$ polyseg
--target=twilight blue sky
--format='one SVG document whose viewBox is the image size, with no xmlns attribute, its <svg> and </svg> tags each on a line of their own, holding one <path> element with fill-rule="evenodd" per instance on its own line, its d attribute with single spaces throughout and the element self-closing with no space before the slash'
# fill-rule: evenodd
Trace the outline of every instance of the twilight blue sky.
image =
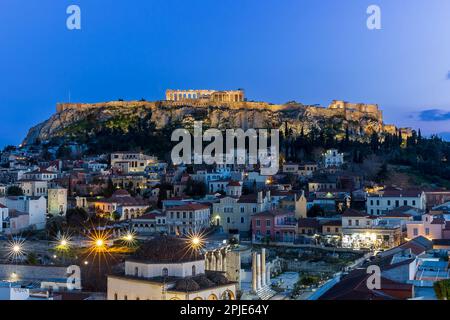
<svg viewBox="0 0 450 320">
<path fill-rule="evenodd" d="M 450 132 L 450 1 L 442 0 L 161 0 L 0 0 L 0 146 L 20 143 L 30 127 L 48 118 L 54 111 L 56 102 L 68 101 L 70 91 L 72 102 L 94 102 L 118 99 L 162 99 L 166 88 L 198 88 L 227 89 L 244 88 L 249 99 L 281 103 L 291 100 L 312 104 L 328 105 L 332 99 L 342 99 L 354 102 L 379 103 L 384 112 L 386 122 L 419 128 L 425 133 Z M 66 8 L 72 4 L 80 5 L 82 13 L 82 30 L 72 32 L 66 28 Z M 382 12 L 382 31 L 369 31 L 366 26 L 366 9 L 371 4 L 380 5 Z"/>
</svg>

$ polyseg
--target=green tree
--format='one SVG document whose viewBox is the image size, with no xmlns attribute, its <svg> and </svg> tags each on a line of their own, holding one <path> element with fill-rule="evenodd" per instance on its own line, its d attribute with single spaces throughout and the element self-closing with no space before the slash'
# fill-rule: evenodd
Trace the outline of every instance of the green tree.
<svg viewBox="0 0 450 320">
<path fill-rule="evenodd" d="M 37 265 L 39 263 L 38 258 L 36 254 L 37 253 L 31 252 L 27 255 L 26 264 L 31 265 Z"/>
<path fill-rule="evenodd" d="M 450 280 L 442 280 L 444 281 L 435 282 L 434 284 L 434 288 L 436 295 L 439 300 L 449 300 L 450 298 Z"/>
<path fill-rule="evenodd" d="M 119 221 L 121 217 L 121 214 L 119 212 L 115 211 L 111 213 L 111 219 L 115 221 Z"/>
<path fill-rule="evenodd" d="M 325 215 L 325 213 L 324 209 L 320 206 L 316 204 L 315 204 L 308 210 L 307 215 L 308 217 L 313 218 L 317 217 L 321 217 Z"/>
<path fill-rule="evenodd" d="M 204 183 L 199 181 L 196 181 L 191 179 L 187 182 L 186 186 L 186 190 L 185 193 L 190 196 L 195 197 L 204 197 L 206 194 L 206 187 Z"/>
<path fill-rule="evenodd" d="M 24 195 L 23 191 L 20 187 L 16 186 L 10 186 L 7 190 L 7 192 L 6 192 L 8 196 L 20 196 Z"/>
<path fill-rule="evenodd" d="M 75 226 L 80 226 L 88 220 L 89 216 L 87 212 L 82 208 L 75 208 L 73 209 L 68 209 L 66 213 L 66 220 L 68 224 Z"/>
</svg>

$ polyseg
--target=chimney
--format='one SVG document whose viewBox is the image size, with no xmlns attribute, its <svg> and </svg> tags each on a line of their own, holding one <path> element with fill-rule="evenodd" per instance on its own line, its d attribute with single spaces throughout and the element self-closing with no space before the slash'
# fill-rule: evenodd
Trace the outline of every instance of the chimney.
<svg viewBox="0 0 450 320">
<path fill-rule="evenodd" d="M 261 204 L 263 201 L 263 193 L 264 192 L 260 191 L 258 193 L 257 199 L 257 203 Z"/>
</svg>

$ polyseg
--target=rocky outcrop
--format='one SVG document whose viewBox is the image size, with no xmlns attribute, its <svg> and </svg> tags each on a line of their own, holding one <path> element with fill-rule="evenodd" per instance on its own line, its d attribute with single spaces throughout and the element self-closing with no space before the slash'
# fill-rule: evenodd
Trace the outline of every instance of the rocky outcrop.
<svg viewBox="0 0 450 320">
<path fill-rule="evenodd" d="M 116 101 L 96 104 L 70 104 L 58 105 L 58 112 L 46 121 L 30 129 L 22 144 L 26 145 L 33 144 L 38 140 L 45 141 L 58 137 L 70 137 L 83 130 L 87 122 L 94 123 L 96 128 L 109 125 L 113 119 L 140 119 L 149 118 L 154 123 L 156 130 L 164 128 L 171 124 L 178 123 L 185 127 L 190 128 L 195 120 L 202 120 L 205 126 L 222 129 L 233 128 L 279 128 L 283 131 L 287 127 L 294 135 L 299 133 L 303 130 L 307 133 L 314 128 L 320 131 L 326 129 L 332 130 L 335 135 L 343 134 L 347 127 L 353 135 L 362 137 L 375 132 L 382 132 L 383 124 L 380 120 L 365 114 L 354 114 L 350 116 L 341 110 L 334 110 L 293 103 L 282 105 L 274 105 L 266 103 L 243 102 L 228 104 L 208 104 L 172 102 L 168 101 L 154 102 L 137 101 L 129 102 Z"/>
</svg>

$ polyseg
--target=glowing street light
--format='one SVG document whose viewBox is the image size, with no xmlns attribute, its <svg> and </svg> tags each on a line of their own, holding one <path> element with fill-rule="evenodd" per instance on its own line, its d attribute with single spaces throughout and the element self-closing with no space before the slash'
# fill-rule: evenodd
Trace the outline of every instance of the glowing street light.
<svg viewBox="0 0 450 320">
<path fill-rule="evenodd" d="M 95 243 L 96 247 L 97 247 L 99 248 L 104 246 L 104 240 L 100 238 L 96 240 Z"/>
<path fill-rule="evenodd" d="M 23 256 L 24 254 L 24 240 L 18 240 L 14 239 L 9 242 L 9 250 L 7 254 L 8 258 L 12 260 L 15 260 Z"/>
</svg>

